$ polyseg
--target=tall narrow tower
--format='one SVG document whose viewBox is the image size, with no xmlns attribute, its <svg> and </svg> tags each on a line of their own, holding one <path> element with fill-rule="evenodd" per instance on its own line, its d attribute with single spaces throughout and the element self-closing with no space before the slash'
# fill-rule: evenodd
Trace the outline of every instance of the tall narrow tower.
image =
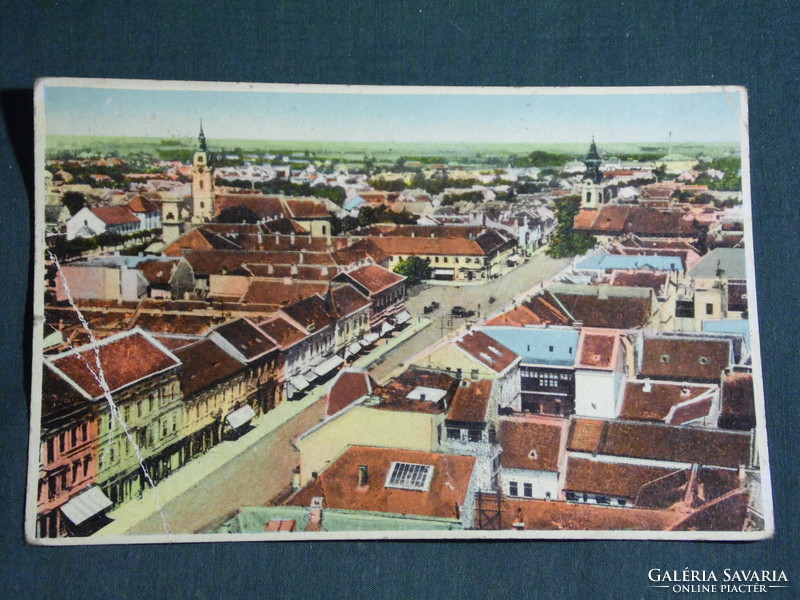
<svg viewBox="0 0 800 600">
<path fill-rule="evenodd" d="M 200 131 L 198 138 L 199 148 L 193 155 L 192 174 L 192 193 L 193 205 L 192 222 L 196 224 L 206 222 L 212 219 L 214 215 L 214 200 L 215 196 L 213 186 L 213 170 L 210 164 L 207 145 L 201 122 Z"/>
<path fill-rule="evenodd" d="M 602 186 L 603 174 L 601 170 L 602 158 L 598 152 L 594 136 L 592 140 L 588 154 L 582 161 L 586 165 L 586 169 L 583 181 L 581 187 L 581 206 L 584 208 L 596 208 L 602 202 L 603 188 Z"/>
</svg>

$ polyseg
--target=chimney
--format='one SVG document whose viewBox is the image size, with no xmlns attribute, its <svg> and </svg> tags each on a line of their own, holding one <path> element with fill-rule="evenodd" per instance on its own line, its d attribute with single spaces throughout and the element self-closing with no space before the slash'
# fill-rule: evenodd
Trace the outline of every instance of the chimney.
<svg viewBox="0 0 800 600">
<path fill-rule="evenodd" d="M 433 232 L 431 232 L 430 236 L 431 238 L 435 238 L 435 233 Z"/>
<path fill-rule="evenodd" d="M 647 377 L 644 381 L 643 388 L 643 392 L 647 393 L 651 393 L 652 391 L 652 387 L 651 380 Z"/>
<path fill-rule="evenodd" d="M 295 237 L 296 237 L 294 232 L 293 231 L 290 235 L 290 243 L 293 247 L 295 243 Z"/>
<path fill-rule="evenodd" d="M 302 250 L 299 253 L 299 264 L 303 264 L 304 262 L 304 254 Z"/>
<path fill-rule="evenodd" d="M 416 232 L 412 230 L 411 235 L 412 238 L 415 238 L 416 236 Z"/>
<path fill-rule="evenodd" d="M 272 274 L 274 274 L 274 266 L 272 263 L 268 263 L 267 266 L 267 273 L 271 275 Z"/>
<path fill-rule="evenodd" d="M 291 265 L 290 270 L 290 274 L 293 275 L 297 275 L 298 273 L 298 266 L 296 265 Z"/>
<path fill-rule="evenodd" d="M 275 244 L 277 245 L 279 242 L 279 234 L 277 231 L 275 234 Z"/>
<path fill-rule="evenodd" d="M 320 525 L 322 524 L 323 512 L 323 498 L 320 496 L 316 496 L 312 498 L 309 508 L 309 524 Z"/>
<path fill-rule="evenodd" d="M 358 468 L 358 487 L 365 487 L 368 485 L 369 481 L 368 465 L 361 464 Z"/>
</svg>

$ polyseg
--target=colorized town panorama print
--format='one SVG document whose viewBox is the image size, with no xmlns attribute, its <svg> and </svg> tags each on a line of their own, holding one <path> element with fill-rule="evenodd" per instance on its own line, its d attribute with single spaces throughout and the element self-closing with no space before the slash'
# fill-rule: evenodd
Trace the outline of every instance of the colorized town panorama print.
<svg viewBox="0 0 800 600">
<path fill-rule="evenodd" d="M 31 544 L 78 544 L 198 541 L 423 538 L 535 538 L 760 539 L 772 536 L 773 524 L 755 300 L 749 185 L 746 92 L 740 88 L 404 88 L 45 79 L 36 88 L 37 202 L 33 392 L 26 533 Z"/>
</svg>

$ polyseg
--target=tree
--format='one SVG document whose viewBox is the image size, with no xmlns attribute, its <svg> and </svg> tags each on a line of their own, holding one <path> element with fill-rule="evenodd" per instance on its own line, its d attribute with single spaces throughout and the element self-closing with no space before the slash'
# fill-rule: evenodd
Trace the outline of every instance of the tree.
<svg viewBox="0 0 800 600">
<path fill-rule="evenodd" d="M 569 196 L 555 200 L 555 210 L 558 224 L 547 254 L 554 258 L 570 257 L 585 253 L 595 245 L 596 241 L 595 237 L 585 232 L 574 232 L 574 219 L 580 210 L 581 196 Z"/>
<path fill-rule="evenodd" d="M 86 199 L 83 193 L 72 191 L 67 191 L 62 197 L 62 204 L 67 207 L 71 216 L 74 215 L 86 206 Z"/>
<path fill-rule="evenodd" d="M 431 270 L 430 259 L 423 259 L 416 256 L 412 256 L 407 259 L 401 259 L 394 269 L 394 272 L 406 277 L 408 285 L 415 285 L 426 279 L 429 279 Z"/>
<path fill-rule="evenodd" d="M 231 206 L 221 211 L 216 220 L 221 223 L 246 223 L 255 224 L 260 220 L 259 216 L 255 211 L 245 206 Z"/>
</svg>

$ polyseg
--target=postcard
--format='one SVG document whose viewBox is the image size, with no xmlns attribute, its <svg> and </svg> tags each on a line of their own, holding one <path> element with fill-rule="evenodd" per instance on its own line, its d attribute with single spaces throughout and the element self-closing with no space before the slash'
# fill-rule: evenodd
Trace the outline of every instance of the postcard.
<svg viewBox="0 0 800 600">
<path fill-rule="evenodd" d="M 757 540 L 774 532 L 755 290 L 749 176 L 747 91 L 738 87 L 582 88 L 430 88 L 68 79 L 43 79 L 36 86 L 36 202 L 33 376 L 26 534 L 29 543 L 47 545 L 216 541 L 366 539 L 594 539 Z"/>
</svg>

